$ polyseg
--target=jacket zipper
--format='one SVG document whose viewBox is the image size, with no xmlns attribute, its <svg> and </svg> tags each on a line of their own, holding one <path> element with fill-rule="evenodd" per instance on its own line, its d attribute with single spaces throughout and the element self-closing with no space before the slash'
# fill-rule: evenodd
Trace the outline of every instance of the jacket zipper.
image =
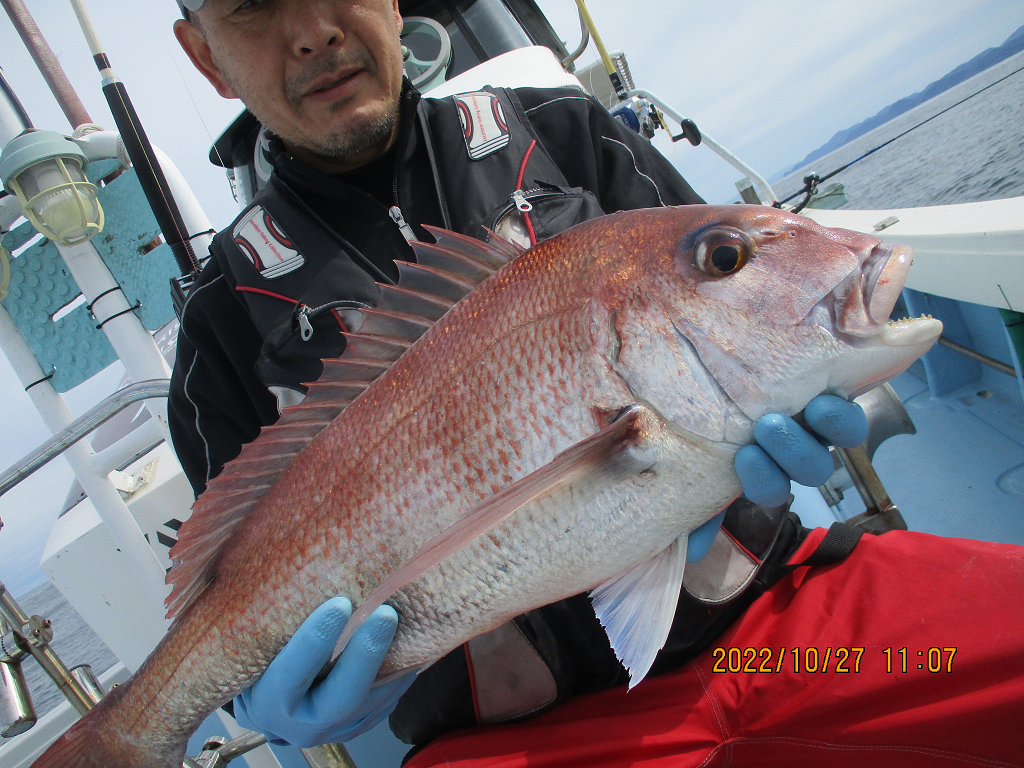
<svg viewBox="0 0 1024 768">
<path fill-rule="evenodd" d="M 396 154 L 392 188 L 394 205 L 388 211 L 390 217 L 397 226 L 405 240 L 410 243 L 418 239 L 413 229 L 407 222 L 401 209 L 401 204 L 399 199 L 398 186 L 404 158 L 403 150 L 405 149 L 409 139 L 408 137 L 409 125 L 412 121 L 408 119 L 401 127 Z"/>
<path fill-rule="evenodd" d="M 400 231 L 408 243 L 418 239 L 414 231 L 405 219 L 400 207 L 396 204 L 389 209 L 389 214 L 391 218 L 399 228 Z"/>
<path fill-rule="evenodd" d="M 517 189 L 511 195 L 512 200 L 518 210 L 522 213 L 527 213 L 533 210 L 533 205 L 526 198 L 526 194 L 523 190 Z"/>
<path fill-rule="evenodd" d="M 511 202 L 501 209 L 491 219 L 488 228 L 492 229 L 513 210 L 517 210 L 521 213 L 527 213 L 532 211 L 534 207 L 531 201 L 549 197 L 564 196 L 564 192 L 541 188 L 536 188 L 529 190 L 515 190 L 510 196 Z"/>
</svg>

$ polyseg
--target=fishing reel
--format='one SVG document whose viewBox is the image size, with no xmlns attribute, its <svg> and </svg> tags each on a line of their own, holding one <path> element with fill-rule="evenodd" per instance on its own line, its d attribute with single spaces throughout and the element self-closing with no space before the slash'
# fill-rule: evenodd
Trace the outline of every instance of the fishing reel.
<svg viewBox="0 0 1024 768">
<path fill-rule="evenodd" d="M 656 107 L 647 99 L 634 96 L 621 102 L 611 110 L 611 115 L 632 130 L 650 140 L 654 138 L 657 129 L 664 127 Z"/>
</svg>

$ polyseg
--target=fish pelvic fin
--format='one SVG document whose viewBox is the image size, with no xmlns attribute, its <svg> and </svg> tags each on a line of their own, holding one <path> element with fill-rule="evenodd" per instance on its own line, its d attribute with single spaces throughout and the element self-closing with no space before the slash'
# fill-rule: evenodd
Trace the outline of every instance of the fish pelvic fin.
<svg viewBox="0 0 1024 768">
<path fill-rule="evenodd" d="M 653 558 L 613 578 L 591 591 L 591 598 L 595 612 L 605 629 L 615 654 L 629 672 L 631 689 L 647 675 L 658 653 L 664 646 L 672 625 L 683 580 L 688 540 L 687 534 L 683 534 L 667 548 Z"/>
<path fill-rule="evenodd" d="M 138 738 L 122 735 L 119 726 L 123 719 L 120 715 L 118 703 L 123 697 L 129 684 L 114 687 L 96 707 L 75 723 L 32 763 L 32 768 L 181 768 L 187 744 L 182 743 L 175 754 L 157 754 L 151 746 L 140 742 Z"/>
<path fill-rule="evenodd" d="M 375 587 L 353 613 L 335 647 L 332 658 L 337 658 L 360 624 L 395 592 L 414 581 L 443 560 L 502 523 L 519 509 L 557 493 L 570 493 L 577 497 L 592 496 L 651 467 L 657 457 L 657 448 L 649 445 L 650 430 L 657 427 L 657 419 L 646 407 L 634 405 L 624 411 L 611 423 L 557 455 L 552 461 L 509 485 L 471 509 L 460 519 L 422 546 L 417 553 Z"/>
<path fill-rule="evenodd" d="M 193 506 L 192 516 L 181 526 L 178 543 L 171 550 L 172 569 L 166 579 L 172 588 L 166 600 L 168 619 L 181 615 L 214 580 L 220 552 L 242 522 L 308 444 L 402 356 L 408 348 L 459 300 L 521 253 L 506 241 L 490 244 L 441 229 L 428 227 L 437 244 L 413 242 L 417 263 L 399 262 L 400 278 L 398 286 L 381 286 L 381 302 L 374 308 L 346 314 L 345 349 L 340 358 L 324 361 L 324 372 L 319 380 L 308 385 L 307 394 L 299 404 L 284 408 L 280 420 L 263 430 L 212 480 Z"/>
</svg>

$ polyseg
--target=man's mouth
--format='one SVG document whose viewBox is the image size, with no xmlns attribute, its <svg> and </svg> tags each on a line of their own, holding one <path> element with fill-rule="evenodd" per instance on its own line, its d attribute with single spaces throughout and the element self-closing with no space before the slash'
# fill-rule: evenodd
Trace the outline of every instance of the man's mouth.
<svg viewBox="0 0 1024 768">
<path fill-rule="evenodd" d="M 339 95 L 341 91 L 365 70 L 361 69 L 349 70 L 342 73 L 334 73 L 329 76 L 321 78 L 306 91 L 304 98 L 315 100 L 329 99 Z"/>
</svg>

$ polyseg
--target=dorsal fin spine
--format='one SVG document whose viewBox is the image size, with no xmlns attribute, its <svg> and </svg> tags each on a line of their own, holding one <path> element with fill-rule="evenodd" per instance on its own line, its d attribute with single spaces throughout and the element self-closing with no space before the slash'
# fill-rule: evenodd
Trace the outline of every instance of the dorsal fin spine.
<svg viewBox="0 0 1024 768">
<path fill-rule="evenodd" d="M 421 243 L 415 247 L 417 263 L 442 270 L 478 284 L 488 277 L 494 270 L 490 265 L 476 258 L 436 245 Z"/>
<path fill-rule="evenodd" d="M 525 248 L 498 235 L 491 230 L 485 227 L 484 229 L 487 234 L 487 242 L 488 246 L 497 250 L 502 253 L 511 261 L 517 258 L 525 252 Z"/>
<path fill-rule="evenodd" d="M 433 322 L 445 314 L 454 304 L 421 291 L 404 288 L 400 286 L 385 286 L 381 285 L 381 301 L 378 308 L 388 311 L 406 312 L 426 319 Z"/>
<path fill-rule="evenodd" d="M 475 288 L 478 283 L 432 266 L 407 262 L 401 262 L 399 268 L 402 284 L 414 287 L 423 286 L 419 289 L 455 303 Z"/>
<path fill-rule="evenodd" d="M 434 237 L 440 247 L 445 248 L 474 257 L 489 265 L 496 271 L 511 260 L 500 250 L 480 241 L 467 236 L 427 225 L 424 228 Z"/>
</svg>

